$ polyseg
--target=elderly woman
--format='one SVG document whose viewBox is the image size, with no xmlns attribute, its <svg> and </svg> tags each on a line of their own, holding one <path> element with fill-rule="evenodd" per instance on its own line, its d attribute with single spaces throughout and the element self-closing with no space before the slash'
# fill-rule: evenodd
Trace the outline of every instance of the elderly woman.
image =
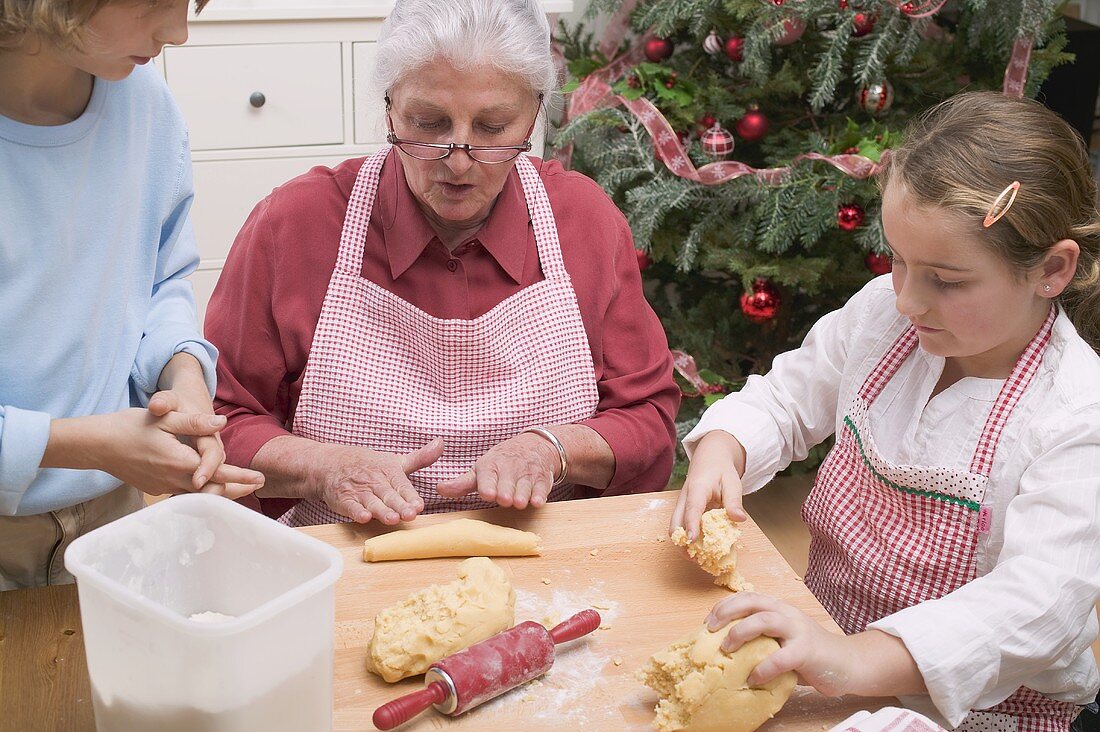
<svg viewBox="0 0 1100 732">
<path fill-rule="evenodd" d="M 206 335 L 221 351 L 216 407 L 229 420 L 223 436 L 230 461 L 259 470 L 268 478 L 259 496 L 264 511 L 292 525 L 376 519 L 391 525 L 421 513 L 501 505 L 520 509 L 574 496 L 662 490 L 671 472 L 679 395 L 663 330 L 644 298 L 630 232 L 624 218 L 594 181 L 524 154 L 556 82 L 547 21 L 536 0 L 398 0 L 378 42 L 376 83 L 385 98 L 390 146 L 367 158 L 312 170 L 277 189 L 256 207 L 239 234 L 207 311 Z"/>
</svg>

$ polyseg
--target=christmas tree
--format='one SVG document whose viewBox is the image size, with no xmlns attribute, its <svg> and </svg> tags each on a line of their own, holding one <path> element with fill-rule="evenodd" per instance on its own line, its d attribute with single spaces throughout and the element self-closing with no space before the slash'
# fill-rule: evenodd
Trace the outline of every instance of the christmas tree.
<svg viewBox="0 0 1100 732">
<path fill-rule="evenodd" d="M 878 212 L 879 193 L 874 175 L 910 118 L 962 89 L 1001 89 L 1009 94 L 1033 96 L 1052 68 L 1070 59 L 1055 1 L 1037 0 L 593 0 L 588 12 L 613 16 L 599 40 L 582 27 L 560 26 L 555 37 L 569 69 L 567 112 L 554 139 L 558 157 L 600 182 L 630 221 L 649 299 L 665 326 L 687 397 L 678 426 L 683 435 L 709 402 L 740 386 L 749 374 L 767 372 L 774 355 L 797 346 L 818 317 L 839 306 L 872 277 L 890 270 Z"/>
</svg>

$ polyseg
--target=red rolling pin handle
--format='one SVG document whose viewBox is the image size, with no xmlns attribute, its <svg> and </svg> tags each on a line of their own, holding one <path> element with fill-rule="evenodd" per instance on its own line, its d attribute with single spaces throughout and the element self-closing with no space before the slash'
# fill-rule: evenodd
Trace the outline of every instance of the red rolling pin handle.
<svg viewBox="0 0 1100 732">
<path fill-rule="evenodd" d="M 437 681 L 424 688 L 389 702 L 378 708 L 373 715 L 372 720 L 376 728 L 380 730 L 390 730 L 404 723 L 433 705 L 443 703 L 447 698 L 449 691 L 443 682 Z"/>
<path fill-rule="evenodd" d="M 598 611 L 591 609 L 587 609 L 576 614 L 554 627 L 549 632 L 555 644 L 559 644 L 579 638 L 597 629 L 602 621 Z"/>
</svg>

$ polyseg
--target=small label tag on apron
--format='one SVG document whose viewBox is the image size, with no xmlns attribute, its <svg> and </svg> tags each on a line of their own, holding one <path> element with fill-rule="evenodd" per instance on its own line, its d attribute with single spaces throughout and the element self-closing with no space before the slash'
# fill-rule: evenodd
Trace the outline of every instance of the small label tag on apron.
<svg viewBox="0 0 1100 732">
<path fill-rule="evenodd" d="M 984 505 L 980 507 L 978 518 L 978 529 L 980 534 L 987 534 L 990 532 L 992 524 L 992 510 L 987 506 Z"/>
</svg>

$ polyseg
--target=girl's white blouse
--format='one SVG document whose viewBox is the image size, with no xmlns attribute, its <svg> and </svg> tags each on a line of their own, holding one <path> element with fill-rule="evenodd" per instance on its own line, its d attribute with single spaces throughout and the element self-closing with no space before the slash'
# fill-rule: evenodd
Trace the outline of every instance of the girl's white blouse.
<svg viewBox="0 0 1100 732">
<path fill-rule="evenodd" d="M 1100 357 L 1080 337 L 1064 312 L 1058 314 L 1041 366 L 1005 428 L 997 448 L 984 503 L 992 512 L 992 529 L 978 539 L 978 578 L 947 596 L 899 611 L 868 626 L 901 638 L 918 664 L 930 696 L 904 699 L 908 705 L 935 712 L 954 727 L 970 710 L 994 706 L 1023 684 L 1064 702 L 1087 703 L 1095 698 L 1100 680 L 1090 646 L 1098 632 L 1095 606 L 1100 594 Z M 711 406 L 683 442 L 689 456 L 705 433 L 718 429 L 734 435 L 746 448 L 745 493 L 760 489 L 778 472 L 839 429 L 849 404 L 876 363 L 910 322 L 897 312 L 889 274 L 871 281 L 841 309 L 827 315 L 814 325 L 801 347 L 776 357 L 770 374 L 750 377 L 745 387 Z M 965 378 L 930 399 L 945 360 L 916 348 L 870 407 L 875 443 L 884 457 L 895 464 L 930 465 L 967 469 L 988 414 L 1004 380 Z"/>
</svg>

